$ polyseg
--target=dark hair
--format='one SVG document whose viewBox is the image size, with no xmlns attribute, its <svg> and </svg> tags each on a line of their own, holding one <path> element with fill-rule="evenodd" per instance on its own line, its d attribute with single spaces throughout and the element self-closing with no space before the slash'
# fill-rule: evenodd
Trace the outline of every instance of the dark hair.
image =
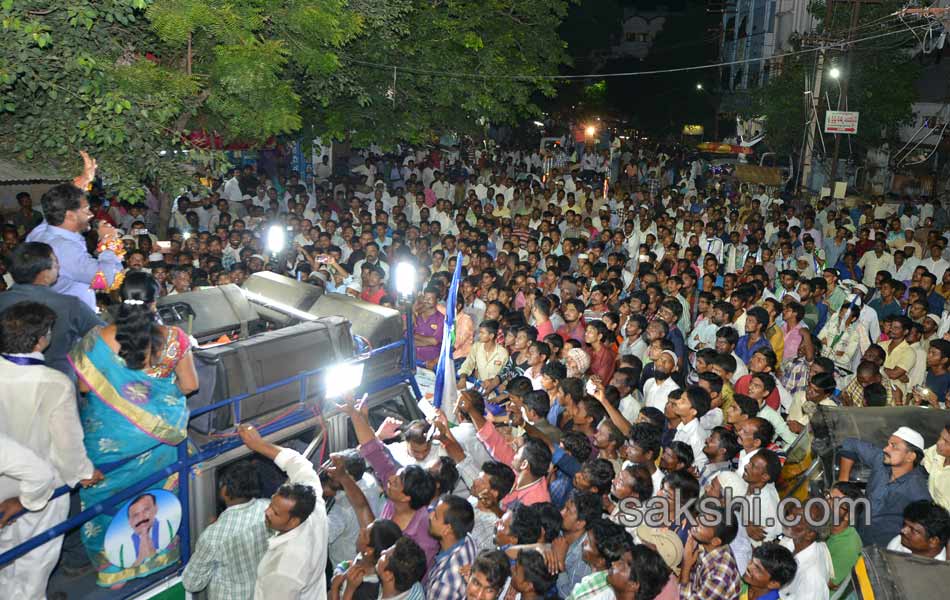
<svg viewBox="0 0 950 600">
<path fill-rule="evenodd" d="M 722 546 L 727 546 L 735 540 L 738 532 L 738 520 L 735 514 L 730 514 L 730 509 L 719 505 L 703 506 L 702 512 L 712 518 L 714 525 L 712 526 L 714 537 L 719 538 Z"/>
<path fill-rule="evenodd" d="M 638 464 L 629 464 L 624 470 L 634 478 L 634 484 L 632 490 L 641 501 L 645 501 L 654 495 L 654 491 L 652 477 L 650 473 L 645 466 Z"/>
<path fill-rule="evenodd" d="M 17 246 L 11 254 L 9 271 L 15 283 L 20 284 L 32 284 L 40 273 L 53 267 L 53 251 L 50 245 L 40 242 L 25 242 Z"/>
<path fill-rule="evenodd" d="M 541 375 L 545 375 L 556 382 L 562 382 L 567 376 L 566 366 L 562 363 L 558 361 L 548 361 L 541 367 Z"/>
<path fill-rule="evenodd" d="M 574 489 L 571 493 L 570 499 L 574 504 L 577 514 L 577 520 L 585 523 L 585 527 L 589 528 L 591 524 L 602 516 L 603 512 L 603 501 L 601 496 L 595 493 L 587 492 L 578 489 Z"/>
<path fill-rule="evenodd" d="M 308 485 L 300 484 L 285 483 L 278 488 L 274 495 L 292 500 L 294 504 L 293 508 L 289 511 L 289 516 L 297 518 L 301 524 L 310 516 L 316 505 L 316 496 L 313 487 Z"/>
<path fill-rule="evenodd" d="M 713 393 L 721 394 L 724 383 L 722 378 L 717 374 L 709 371 L 698 373 L 698 378 L 703 381 L 707 382 Z"/>
<path fill-rule="evenodd" d="M 766 542 L 753 550 L 752 555 L 753 559 L 758 559 L 769 575 L 771 580 L 779 584 L 782 588 L 793 580 L 797 571 L 797 562 L 791 551 L 776 542 Z"/>
<path fill-rule="evenodd" d="M 778 359 L 776 354 L 773 349 L 769 346 L 763 346 L 756 350 L 753 354 L 758 354 L 762 356 L 768 366 L 772 369 L 776 369 L 778 364 Z"/>
<path fill-rule="evenodd" d="M 928 537 L 938 537 L 941 547 L 945 547 L 950 539 L 950 516 L 946 509 L 931 500 L 918 500 L 907 505 L 903 511 L 903 519 L 911 522 L 920 524 L 925 530 Z"/>
<path fill-rule="evenodd" d="M 762 384 L 767 395 L 772 393 L 776 389 L 777 385 L 775 378 L 771 374 L 763 372 L 754 372 L 750 375 L 750 379 L 758 379 Z"/>
<path fill-rule="evenodd" d="M 388 519 L 377 519 L 370 524 L 368 529 L 369 535 L 369 546 L 373 552 L 373 556 L 378 559 L 379 555 L 394 544 L 402 537 L 402 531 L 396 523 Z"/>
<path fill-rule="evenodd" d="M 694 453 L 691 446 L 685 442 L 679 441 L 672 441 L 669 447 L 670 450 L 677 460 L 683 464 L 685 469 L 693 465 L 695 458 Z"/>
<path fill-rule="evenodd" d="M 754 455 L 763 458 L 766 462 L 766 469 L 770 483 L 776 484 L 781 475 L 782 467 L 782 463 L 778 455 L 773 451 L 766 448 L 762 448 Z"/>
<path fill-rule="evenodd" d="M 748 417 L 755 417 L 759 410 L 758 402 L 745 394 L 735 394 L 733 398 L 734 402 L 742 413 Z"/>
<path fill-rule="evenodd" d="M 428 444 L 429 442 L 427 435 L 431 425 L 426 421 L 422 419 L 416 419 L 404 427 L 404 435 L 405 441 L 418 444 Z"/>
<path fill-rule="evenodd" d="M 33 352 L 41 338 L 49 334 L 56 320 L 56 313 L 46 305 L 29 301 L 23 301 L 10 306 L 0 314 L 0 346 L 3 352 L 14 354 L 24 354 Z"/>
<path fill-rule="evenodd" d="M 864 404 L 869 407 L 881 407 L 886 405 L 887 391 L 882 383 L 872 383 L 864 388 L 863 393 Z"/>
<path fill-rule="evenodd" d="M 573 402 L 577 402 L 585 395 L 584 387 L 584 383 L 581 379 L 572 377 L 566 377 L 559 381 L 559 386 L 565 395 L 569 396 Z M 561 364 L 559 363 L 548 363 L 551 364 Z"/>
<path fill-rule="evenodd" d="M 532 438 L 526 438 L 522 447 L 524 459 L 527 461 L 530 473 L 535 477 L 544 477 L 548 472 L 552 458 L 551 451 L 545 442 Z"/>
<path fill-rule="evenodd" d="M 709 434 L 718 434 L 720 447 L 725 451 L 725 460 L 730 461 L 736 457 L 742 449 L 735 432 L 722 426 L 716 426 Z"/>
<path fill-rule="evenodd" d="M 532 390 L 523 396 L 523 404 L 527 409 L 531 410 L 543 418 L 545 418 L 550 408 L 550 400 L 548 394 L 543 390 Z"/>
<path fill-rule="evenodd" d="M 632 549 L 634 541 L 624 526 L 605 519 L 601 518 L 593 521 L 587 530 L 594 536 L 596 550 L 604 559 L 608 566 L 620 559 L 625 551 Z"/>
<path fill-rule="evenodd" d="M 541 553 L 533 549 L 524 549 L 519 551 L 516 560 L 517 564 L 521 566 L 526 582 L 531 585 L 536 594 L 543 597 L 548 590 L 552 588 L 557 576 L 550 572 Z"/>
<path fill-rule="evenodd" d="M 833 373 L 822 372 L 824 373 L 817 373 L 811 377 L 811 382 L 819 389 L 827 393 L 833 392 L 836 388 L 836 382 Z"/>
<path fill-rule="evenodd" d="M 696 418 L 699 418 L 708 413 L 711 407 L 711 400 L 709 392 L 705 389 L 697 385 L 693 385 L 688 387 L 685 392 L 687 398 L 690 403 L 691 407 L 695 410 L 697 414 Z"/>
<path fill-rule="evenodd" d="M 430 504 L 436 492 L 436 484 L 435 480 L 429 472 L 424 468 L 418 465 L 408 465 L 403 467 L 401 477 L 403 485 L 403 491 L 409 498 L 409 502 L 410 508 L 416 510 Z"/>
<path fill-rule="evenodd" d="M 262 493 L 259 473 L 256 466 L 251 460 L 246 459 L 235 463 L 224 470 L 218 482 L 219 487 L 226 487 L 228 497 L 238 499 L 251 499 L 261 497 Z"/>
<path fill-rule="evenodd" d="M 497 320 L 492 319 L 488 319 L 483 321 L 479 325 L 479 329 L 484 329 L 489 332 L 494 336 L 497 335 L 499 328 L 499 324 Z"/>
<path fill-rule="evenodd" d="M 563 520 L 559 509 L 552 502 L 541 502 L 533 505 L 537 511 L 542 529 L 543 543 L 552 543 L 554 539 L 561 535 Z"/>
<path fill-rule="evenodd" d="M 630 441 L 640 448 L 642 452 L 651 454 L 654 458 L 658 457 L 661 451 L 661 444 L 662 432 L 660 428 L 654 425 L 646 423 L 635 423 L 630 427 L 629 436 Z"/>
<path fill-rule="evenodd" d="M 129 504 L 127 508 L 127 516 L 131 516 L 131 507 L 142 499 L 149 498 L 151 499 L 153 504 L 157 504 L 156 496 L 153 493 L 147 492 L 142 494 L 141 494 L 132 500 Z"/>
<path fill-rule="evenodd" d="M 454 490 L 459 480 L 460 476 L 455 460 L 447 456 L 442 456 L 437 459 L 438 469 L 438 474 L 433 477 L 436 484 L 437 493 L 442 494 L 449 494 Z"/>
<path fill-rule="evenodd" d="M 511 467 L 503 463 L 496 461 L 486 461 L 481 466 L 481 471 L 488 475 L 490 487 L 498 493 L 499 498 L 506 496 L 511 490 L 514 484 L 516 477 Z"/>
<path fill-rule="evenodd" d="M 734 374 L 738 367 L 737 359 L 730 353 L 717 353 L 715 360 L 715 365 L 727 372 Z M 727 328 L 722 328 L 718 331 L 720 331 Z"/>
<path fill-rule="evenodd" d="M 44 216 L 48 224 L 54 226 L 61 226 L 65 220 L 66 212 L 78 210 L 85 192 L 71 183 L 64 183 L 55 186 L 46 191 L 41 198 L 41 204 Z"/>
<path fill-rule="evenodd" d="M 613 479 L 615 475 L 613 464 L 609 461 L 601 458 L 595 458 L 587 462 L 583 465 L 582 470 L 587 476 L 590 482 L 592 490 L 601 496 L 607 494 L 610 490 Z"/>
<path fill-rule="evenodd" d="M 440 501 L 446 505 L 446 509 L 444 519 L 446 524 L 452 529 L 453 533 L 457 539 L 462 539 L 467 534 L 471 532 L 474 526 L 474 510 L 471 504 L 466 500 L 458 496 L 452 495 L 448 495 L 443 497 Z"/>
<path fill-rule="evenodd" d="M 639 589 L 634 600 L 651 600 L 657 597 L 669 581 L 671 570 L 658 552 L 642 544 L 636 544 L 630 550 L 632 557 L 630 569 L 629 580 L 639 584 Z"/>
<path fill-rule="evenodd" d="M 735 327 L 731 325 L 726 325 L 719 328 L 716 332 L 716 337 L 724 339 L 729 345 L 734 346 L 738 343 L 739 335 Z"/>
<path fill-rule="evenodd" d="M 518 544 L 533 544 L 537 542 L 541 535 L 542 529 L 539 511 L 534 505 L 527 505 L 519 503 L 513 503 L 508 509 L 512 515 L 510 527 L 511 535 L 516 539 Z"/>
<path fill-rule="evenodd" d="M 484 415 L 485 413 L 485 405 L 484 396 L 476 390 L 471 389 L 469 390 L 465 390 L 461 392 L 467 395 L 471 408 L 479 414 Z M 459 409 L 459 416 L 467 420 L 470 420 L 470 416 L 467 410 Z"/>
<path fill-rule="evenodd" d="M 396 590 L 402 592 L 409 590 L 414 584 L 420 582 L 426 573 L 426 555 L 419 545 L 410 537 L 402 536 L 395 543 L 386 568 L 393 576 Z"/>
<path fill-rule="evenodd" d="M 758 439 L 761 443 L 761 447 L 764 448 L 773 441 L 775 434 L 775 427 L 768 421 L 759 417 L 752 417 L 748 419 L 756 425 L 756 429 L 753 438 Z"/>
<path fill-rule="evenodd" d="M 587 436 L 580 432 L 576 431 L 567 431 L 562 436 L 560 442 L 566 452 L 581 463 L 586 462 L 594 451 Z"/>
<path fill-rule="evenodd" d="M 139 370 L 146 366 L 146 358 L 151 349 L 154 363 L 158 358 L 163 341 L 160 327 L 156 321 L 153 304 L 160 295 L 159 285 L 152 275 L 145 272 L 131 272 L 126 275 L 119 292 L 122 302 L 119 306 L 115 321 L 116 327 L 115 338 L 120 347 L 118 354 L 130 369 Z"/>
<path fill-rule="evenodd" d="M 700 494 L 700 486 L 696 477 L 684 470 L 682 471 L 670 471 L 663 479 L 663 485 L 668 485 L 675 491 L 679 489 L 681 500 L 684 504 L 689 503 L 690 500 L 698 498 Z"/>
<path fill-rule="evenodd" d="M 502 587 L 510 576 L 510 563 L 505 553 L 499 550 L 482 550 L 476 557 L 471 568 L 472 573 L 478 572 L 484 574 L 489 584 L 492 588 L 500 593 Z"/>
<path fill-rule="evenodd" d="M 756 319 L 762 329 L 768 327 L 770 320 L 768 313 L 765 309 L 759 306 L 754 306 L 746 311 L 747 318 L 752 317 Z"/>
<path fill-rule="evenodd" d="M 657 428 L 662 429 L 666 426 L 667 420 L 662 410 L 655 407 L 647 406 L 641 410 L 640 415 L 648 421 L 652 425 Z"/>
</svg>

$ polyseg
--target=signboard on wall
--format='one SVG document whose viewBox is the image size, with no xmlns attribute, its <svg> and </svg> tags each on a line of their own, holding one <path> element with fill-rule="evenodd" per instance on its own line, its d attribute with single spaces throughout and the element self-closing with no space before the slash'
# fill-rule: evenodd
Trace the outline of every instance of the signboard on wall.
<svg viewBox="0 0 950 600">
<path fill-rule="evenodd" d="M 826 112 L 825 126 L 824 133 L 839 134 L 856 134 L 858 129 L 859 113 L 850 111 L 834 111 L 830 110 Z"/>
</svg>

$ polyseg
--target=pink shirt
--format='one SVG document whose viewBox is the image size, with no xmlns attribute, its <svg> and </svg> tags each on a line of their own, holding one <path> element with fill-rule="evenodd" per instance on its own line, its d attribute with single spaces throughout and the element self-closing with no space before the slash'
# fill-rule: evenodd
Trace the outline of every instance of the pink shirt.
<svg viewBox="0 0 950 600">
<path fill-rule="evenodd" d="M 543 323 L 541 323 L 536 326 L 538 331 L 537 341 L 543 341 L 546 336 L 555 333 L 553 326 L 550 320 L 548 320 Z"/>
<path fill-rule="evenodd" d="M 460 312 L 456 315 L 455 324 L 455 338 L 453 358 L 458 359 L 467 357 L 471 350 L 474 337 L 474 324 L 472 318 L 466 313 Z"/>
<path fill-rule="evenodd" d="M 515 452 L 493 425 L 492 421 L 487 421 L 477 433 L 477 437 L 485 446 L 494 459 L 512 467 Z M 502 499 L 501 506 L 505 509 L 514 502 L 520 502 L 527 505 L 551 501 L 546 479 L 542 477 L 534 482 L 521 488 L 514 487 L 511 492 Z"/>
</svg>

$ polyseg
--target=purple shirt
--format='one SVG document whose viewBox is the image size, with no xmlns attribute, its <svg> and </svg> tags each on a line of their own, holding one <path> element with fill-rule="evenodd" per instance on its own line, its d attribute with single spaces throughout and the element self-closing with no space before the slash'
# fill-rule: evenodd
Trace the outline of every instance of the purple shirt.
<svg viewBox="0 0 950 600">
<path fill-rule="evenodd" d="M 440 353 L 444 327 L 445 323 L 445 316 L 437 310 L 430 317 L 426 318 L 415 317 L 413 333 L 416 335 L 435 337 L 437 344 L 433 346 L 422 346 L 416 345 L 416 359 L 422 361 L 429 361 L 438 358 Z"/>
<path fill-rule="evenodd" d="M 390 452 L 380 440 L 374 438 L 359 447 L 359 452 L 372 468 L 381 487 L 385 490 L 390 477 L 395 474 L 400 466 L 395 461 Z M 429 534 L 429 507 L 427 505 L 417 509 L 409 524 L 403 529 L 403 533 L 417 543 L 425 552 L 428 570 L 433 565 L 435 557 L 440 549 L 439 543 Z M 393 519 L 395 512 L 395 506 L 391 500 L 387 500 L 378 518 L 383 519 Z"/>
</svg>

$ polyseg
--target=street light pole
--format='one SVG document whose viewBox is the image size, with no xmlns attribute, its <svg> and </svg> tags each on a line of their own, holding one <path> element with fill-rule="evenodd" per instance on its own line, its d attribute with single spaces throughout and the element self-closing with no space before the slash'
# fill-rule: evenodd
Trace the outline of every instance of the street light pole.
<svg viewBox="0 0 950 600">
<path fill-rule="evenodd" d="M 843 105 L 846 111 L 848 107 L 848 82 L 851 75 L 851 60 L 852 58 L 851 45 L 858 22 L 860 13 L 862 0 L 852 0 L 853 7 L 848 38 L 849 43 L 846 51 L 845 58 L 844 80 L 840 82 L 840 94 L 839 105 Z M 834 147 L 833 151 L 830 178 L 832 183 L 836 181 L 838 167 L 840 144 L 842 134 L 835 134 Z"/>
</svg>

